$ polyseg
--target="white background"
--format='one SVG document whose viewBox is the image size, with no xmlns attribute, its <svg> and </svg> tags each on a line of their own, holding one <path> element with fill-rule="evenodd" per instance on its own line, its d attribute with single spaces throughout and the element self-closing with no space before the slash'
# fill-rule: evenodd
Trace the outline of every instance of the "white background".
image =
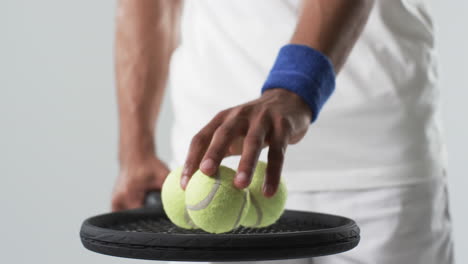
<svg viewBox="0 0 468 264">
<path fill-rule="evenodd" d="M 92 253 L 81 247 L 78 234 L 81 221 L 86 217 L 107 211 L 113 182 L 117 172 L 116 152 L 117 134 L 116 108 L 113 78 L 113 51 L 114 1 L 52 1 L 0 0 L 0 199 L 2 207 L 0 211 L 0 263 L 141 263 L 141 261 L 113 258 Z M 468 161 L 467 157 L 468 141 L 468 79 L 468 2 L 449 0 L 434 2 L 434 7 L 440 51 L 441 77 L 440 88 L 442 92 L 444 105 L 444 120 L 449 151 L 449 181 L 457 264 L 468 263 L 468 248 L 463 240 L 468 234 L 467 194 L 465 188 L 468 184 Z M 171 116 L 169 108 L 166 104 L 158 128 L 158 145 L 160 154 L 167 159 L 170 155 L 167 142 Z"/>
</svg>

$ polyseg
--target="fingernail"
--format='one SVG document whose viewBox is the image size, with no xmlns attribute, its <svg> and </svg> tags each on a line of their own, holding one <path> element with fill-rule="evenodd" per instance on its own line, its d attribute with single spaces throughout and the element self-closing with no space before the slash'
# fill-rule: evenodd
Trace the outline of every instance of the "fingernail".
<svg viewBox="0 0 468 264">
<path fill-rule="evenodd" d="M 263 188 L 263 192 L 266 197 L 270 197 L 272 196 L 274 191 L 273 186 L 269 185 L 264 185 Z"/>
<path fill-rule="evenodd" d="M 242 185 L 244 185 L 244 183 L 248 181 L 248 178 L 246 173 L 245 172 L 241 172 L 237 174 L 235 178 L 236 182 Z"/>
<path fill-rule="evenodd" d="M 204 161 L 201 164 L 200 169 L 204 171 L 208 171 L 214 168 L 215 166 L 215 164 L 213 160 L 212 159 L 208 159 Z"/>
<path fill-rule="evenodd" d="M 189 172 L 189 168 L 188 167 L 184 167 L 183 171 L 182 172 L 182 177 L 188 177 Z"/>
<path fill-rule="evenodd" d="M 189 178 L 190 177 L 184 176 L 182 176 L 181 181 L 181 186 L 184 190 L 188 182 Z"/>
</svg>

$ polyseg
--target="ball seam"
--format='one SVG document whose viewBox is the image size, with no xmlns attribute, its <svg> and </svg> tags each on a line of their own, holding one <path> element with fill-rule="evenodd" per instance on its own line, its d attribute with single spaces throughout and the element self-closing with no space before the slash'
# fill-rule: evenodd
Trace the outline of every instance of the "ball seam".
<svg viewBox="0 0 468 264">
<path fill-rule="evenodd" d="M 194 211 L 202 210 L 209 206 L 209 205 L 212 201 L 221 185 L 221 179 L 220 174 L 218 171 L 215 176 L 215 182 L 212 187 L 210 191 L 206 197 L 196 204 L 192 205 L 186 205 L 186 209 Z"/>
</svg>

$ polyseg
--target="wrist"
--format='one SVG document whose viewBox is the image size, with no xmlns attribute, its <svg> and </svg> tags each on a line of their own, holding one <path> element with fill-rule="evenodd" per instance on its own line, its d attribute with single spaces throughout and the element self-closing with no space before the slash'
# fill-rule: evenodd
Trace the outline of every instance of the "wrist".
<svg viewBox="0 0 468 264">
<path fill-rule="evenodd" d="M 333 66 L 327 57 L 310 47 L 300 45 L 290 44 L 281 48 L 275 63 L 272 68 L 262 88 L 262 94 L 270 89 L 282 88 L 295 93 L 302 98 L 304 102 L 308 105 L 312 114 L 312 122 L 316 120 L 322 107 L 333 92 L 335 87 L 335 75 Z"/>
<path fill-rule="evenodd" d="M 264 91 L 261 96 L 265 98 L 270 98 L 275 101 L 282 102 L 288 102 L 288 104 L 296 108 L 297 111 L 302 114 L 309 120 L 308 123 L 313 119 L 313 114 L 310 108 L 307 103 L 302 97 L 295 93 L 286 89 L 280 88 L 273 88 Z"/>
</svg>

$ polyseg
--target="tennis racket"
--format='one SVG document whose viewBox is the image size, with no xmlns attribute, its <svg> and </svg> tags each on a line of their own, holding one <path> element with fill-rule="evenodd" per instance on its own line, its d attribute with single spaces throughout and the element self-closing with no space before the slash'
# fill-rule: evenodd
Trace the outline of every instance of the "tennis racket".
<svg viewBox="0 0 468 264">
<path fill-rule="evenodd" d="M 80 232 L 81 241 L 85 248 L 98 253 L 114 256 L 140 259 L 174 261 L 245 261 L 307 258 L 335 254 L 350 250 L 358 245 L 360 238 L 360 229 L 353 220 L 339 216 L 318 213 L 286 210 L 278 222 L 266 228 L 253 228 L 239 227 L 228 233 L 218 234 L 210 234 L 200 230 L 186 230 L 173 225 L 164 213 L 159 192 L 152 192 L 147 197 L 144 208 L 104 214 L 92 217 L 83 222 Z"/>
</svg>

